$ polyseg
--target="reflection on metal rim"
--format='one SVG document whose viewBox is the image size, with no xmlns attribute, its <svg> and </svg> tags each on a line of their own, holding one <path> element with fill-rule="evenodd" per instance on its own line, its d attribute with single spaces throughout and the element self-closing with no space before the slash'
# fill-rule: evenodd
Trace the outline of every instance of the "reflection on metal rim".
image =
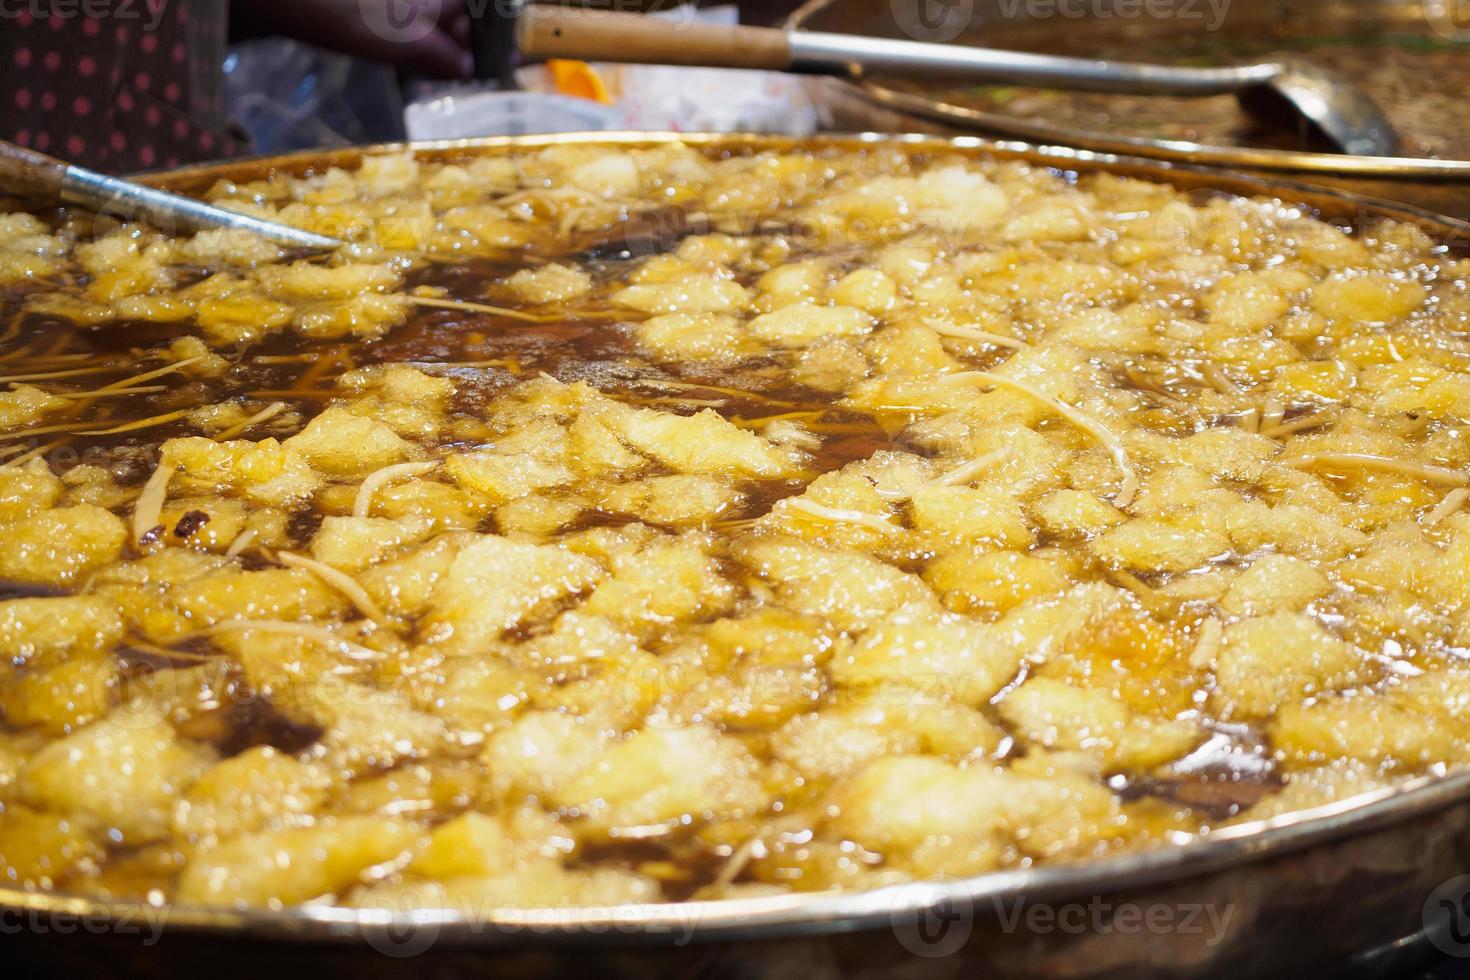
<svg viewBox="0 0 1470 980">
<path fill-rule="evenodd" d="M 1265 177 L 1202 165 L 1196 160 L 1164 160 L 1129 153 L 1126 149 L 1109 150 L 979 136 L 934 136 L 925 134 L 868 132 L 801 137 L 747 134 L 597 131 L 544 135 L 491 137 L 353 147 L 229 161 L 134 176 L 135 181 L 185 192 L 201 192 L 218 180 L 247 180 L 274 171 L 293 173 L 320 172 L 332 166 L 353 166 L 362 156 L 411 148 L 429 158 L 448 159 L 480 153 L 503 152 L 572 143 L 599 143 L 642 146 L 679 142 L 700 146 L 727 146 L 734 150 L 812 146 L 857 148 L 886 143 L 914 150 L 969 152 L 1023 160 L 1050 167 L 1082 171 L 1104 170 L 1173 183 L 1193 189 L 1212 189 L 1235 194 L 1273 196 L 1312 207 L 1329 220 L 1351 221 L 1365 215 L 1412 221 L 1426 231 L 1459 244 L 1470 244 L 1470 222 L 1404 203 L 1329 188 L 1307 182 L 1309 175 Z M 1446 176 L 1470 176 L 1469 161 L 1464 172 Z M 1332 156 L 1339 163 L 1352 158 Z"/>
<path fill-rule="evenodd" d="M 1231 826 L 1190 843 L 1160 847 L 1088 863 L 999 872 L 948 881 L 918 882 L 864 891 L 797 894 L 731 900 L 553 910 L 497 909 L 490 915 L 471 918 L 456 910 L 421 909 L 410 912 L 307 905 L 275 911 L 173 906 L 166 910 L 169 929 L 215 932 L 243 931 L 265 937 L 352 941 L 408 927 L 436 927 L 439 941 L 522 942 L 528 934 L 550 938 L 586 934 L 590 928 L 618 934 L 621 940 L 659 943 L 689 927 L 695 940 L 733 940 L 829 933 L 890 927 L 899 916 L 943 903 L 970 903 L 1012 897 L 1051 901 L 1204 876 L 1391 826 L 1465 801 L 1470 795 L 1470 771 L 1443 777 L 1420 777 L 1406 783 L 1278 817 Z M 142 904 L 0 888 L 0 907 L 123 922 L 143 921 Z"/>
</svg>

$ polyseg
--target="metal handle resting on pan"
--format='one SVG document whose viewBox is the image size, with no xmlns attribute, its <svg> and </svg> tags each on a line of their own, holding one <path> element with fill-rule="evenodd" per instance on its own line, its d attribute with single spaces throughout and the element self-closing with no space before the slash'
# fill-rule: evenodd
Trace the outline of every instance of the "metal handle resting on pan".
<svg viewBox="0 0 1470 980">
<path fill-rule="evenodd" d="M 23 146 L 0 140 L 0 190 L 40 201 L 78 206 L 91 212 L 147 222 L 168 232 L 224 228 L 246 231 L 287 247 L 324 251 L 341 247 L 340 241 L 285 225 L 216 207 L 196 199 L 164 191 L 76 166 Z"/>
<path fill-rule="evenodd" d="M 1167 95 L 1205 95 L 1233 93 L 1268 85 L 1284 72 L 1283 66 L 1273 63 L 1217 68 L 1176 67 L 1034 54 L 1022 52 L 851 35 L 693 22 L 681 23 L 635 14 L 533 4 L 520 9 L 517 33 L 521 54 L 538 57 L 844 74 L 873 70 L 915 75 L 955 75 L 986 82 L 1025 83 L 1104 92 Z"/>
<path fill-rule="evenodd" d="M 59 197 L 62 203 L 74 205 L 95 213 L 128 216 L 168 230 L 192 231 L 215 228 L 226 228 L 250 232 L 279 245 L 315 250 L 332 250 L 342 245 L 340 241 L 282 224 L 231 211 L 188 197 L 175 194 L 71 165 L 62 178 Z"/>
</svg>

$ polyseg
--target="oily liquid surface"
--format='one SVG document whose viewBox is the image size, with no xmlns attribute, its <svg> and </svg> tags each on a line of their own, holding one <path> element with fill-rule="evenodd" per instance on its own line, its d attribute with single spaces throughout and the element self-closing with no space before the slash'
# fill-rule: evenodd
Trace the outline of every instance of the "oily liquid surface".
<svg viewBox="0 0 1470 980">
<path fill-rule="evenodd" d="M 734 371 L 657 363 L 644 356 L 625 325 L 596 319 L 530 325 L 501 317 L 424 308 L 378 341 L 325 344 L 294 335 L 278 335 L 238 355 L 226 376 L 129 399 L 125 407 L 102 406 L 86 415 L 87 428 L 101 428 L 231 400 L 284 401 L 304 423 L 341 392 L 332 389 L 333 378 L 347 371 L 377 364 L 411 364 L 455 380 L 458 387 L 452 411 L 474 417 L 517 382 L 543 373 L 566 383 L 585 382 L 621 400 L 689 412 L 707 406 L 738 422 L 784 413 L 806 413 L 822 421 L 810 426 L 822 441 L 812 454 L 812 473 L 829 472 L 882 450 L 902 448 L 902 439 L 868 414 L 838 407 L 833 395 L 790 383 L 778 363 L 753 364 Z M 6 377 L 96 367 L 88 382 L 98 386 L 135 373 L 132 351 L 176 337 L 177 326 L 125 321 L 94 331 L 60 318 L 24 313 L 22 291 L 7 296 L 1 313 L 15 327 L 0 354 Z M 309 753 L 323 729 L 288 717 L 258 697 L 227 687 L 219 704 L 192 717 L 181 733 L 214 745 L 225 758 L 262 746 L 288 753 Z M 161 442 L 195 432 L 187 422 L 164 422 L 137 434 L 73 436 L 49 458 L 60 473 L 79 463 L 109 467 L 124 485 L 141 486 L 157 462 Z M 672 845 L 656 840 L 594 844 L 581 858 L 587 865 L 656 865 L 667 870 L 664 893 L 671 900 L 687 899 L 716 879 L 726 859 L 700 845 Z M 521 267 L 517 262 L 474 261 L 430 265 L 408 276 L 409 285 L 443 288 L 451 295 L 477 296 Z M 171 875 L 154 869 L 154 857 L 123 845 L 110 856 L 115 868 L 103 876 L 108 895 L 142 899 L 167 885 Z M 782 498 L 802 492 L 803 480 L 786 480 L 754 485 L 731 520 L 760 517 Z M 194 664 L 193 658 L 171 659 L 155 650 L 123 648 L 118 655 L 131 678 Z M 321 515 L 308 509 L 292 515 L 288 545 L 303 549 L 320 526 Z M 0 579 L 0 600 L 62 594 L 64 590 Z M 589 264 L 589 272 L 602 281 L 623 275 L 635 260 L 616 256 Z M 628 516 L 589 511 L 577 520 L 578 527 L 615 526 L 628 522 Z M 5 446 L 10 459 L 48 443 L 42 436 Z M 180 652 L 211 655 L 207 644 L 184 644 Z"/>
<path fill-rule="evenodd" d="M 1415 229 L 1387 224 L 1354 235 L 1283 205 L 989 161 L 836 151 L 728 155 L 588 146 L 447 166 L 380 157 L 359 171 L 218 187 L 211 196 L 326 230 L 350 223 L 352 250 L 311 264 L 237 245 L 6 220 L 0 373 L 0 531 L 13 545 L 0 559 L 0 866 L 18 887 L 187 903 L 277 907 L 312 901 L 485 909 L 672 901 L 841 888 L 1100 857 L 1335 799 L 1464 762 L 1469 551 L 1465 267 Z M 629 242 L 625 226 L 673 201 L 699 226 Z"/>
</svg>

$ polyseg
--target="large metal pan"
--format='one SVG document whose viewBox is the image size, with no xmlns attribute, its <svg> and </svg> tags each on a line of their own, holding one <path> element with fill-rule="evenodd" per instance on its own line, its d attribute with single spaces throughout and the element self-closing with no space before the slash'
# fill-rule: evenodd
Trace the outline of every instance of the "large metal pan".
<svg viewBox="0 0 1470 980">
<path fill-rule="evenodd" d="M 0 945 L 9 976 L 218 977 L 276 975 L 542 976 L 565 973 L 581 976 L 884 977 L 1259 977 L 1297 974 L 1393 976 L 1408 963 L 1470 951 L 1470 846 L 1470 773 L 1425 777 L 1326 806 L 1223 830 L 1192 842 L 1075 866 L 1051 866 L 852 893 L 797 894 L 721 902 L 539 910 L 487 908 L 472 917 L 456 912 L 310 907 L 252 911 L 110 902 L 0 888 Z M 1104 170 L 1164 181 L 1189 189 L 1267 195 L 1314 209 L 1325 219 L 1353 223 L 1389 218 L 1411 221 L 1458 251 L 1470 240 L 1470 225 L 1418 210 L 1305 186 L 1090 152 L 958 138 L 859 136 L 801 141 L 770 137 L 661 134 L 573 134 L 414 146 L 425 159 L 453 159 L 583 141 L 641 145 L 680 140 L 730 152 L 808 145 L 854 149 L 886 142 L 921 152 L 988 154 L 1074 172 Z M 186 169 L 145 178 L 170 190 L 197 191 L 220 179 L 245 180 L 273 171 L 300 173 L 353 164 L 364 154 L 391 147 L 341 150 Z"/>
<path fill-rule="evenodd" d="M 1252 45 L 1253 58 L 1279 49 L 1310 53 L 1314 46 L 1341 45 L 1368 36 L 1416 50 L 1420 47 L 1470 60 L 1470 16 L 1453 0 L 1023 0 L 808 0 L 787 19 L 790 28 L 962 43 L 981 43 L 1026 51 L 1055 52 L 1062 37 L 1065 51 L 1090 50 L 1090 37 L 1102 48 L 1117 44 L 1120 24 L 1137 34 L 1141 50 L 1128 52 L 1131 59 L 1146 60 L 1150 48 L 1165 47 L 1204 36 Z M 1410 201 L 1461 217 L 1470 215 L 1470 160 L 1419 156 L 1371 157 L 1132 135 L 1126 121 L 1103 130 L 945 95 L 941 86 L 911 86 L 878 77 L 863 77 L 851 82 L 823 81 L 835 99 L 936 122 L 946 127 L 1153 158 L 1263 172 L 1293 172 L 1349 190 Z M 1371 64 L 1364 64 L 1358 85 L 1393 113 L 1412 98 L 1373 79 Z M 1444 134 L 1462 135 L 1462 115 L 1445 117 Z"/>
</svg>

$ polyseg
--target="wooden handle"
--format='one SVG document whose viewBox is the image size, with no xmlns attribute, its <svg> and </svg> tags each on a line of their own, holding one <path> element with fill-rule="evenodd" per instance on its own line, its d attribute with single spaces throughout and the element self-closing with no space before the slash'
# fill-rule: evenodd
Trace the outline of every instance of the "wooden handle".
<svg viewBox="0 0 1470 980">
<path fill-rule="evenodd" d="M 60 201 L 63 178 L 67 169 L 67 164 L 46 155 L 0 139 L 0 191 L 49 203 Z"/>
<path fill-rule="evenodd" d="M 519 16 L 518 41 L 521 52 L 529 57 L 708 67 L 779 70 L 789 68 L 790 54 L 786 33 L 778 29 L 720 25 L 663 19 L 634 14 L 528 3 Z"/>
</svg>

